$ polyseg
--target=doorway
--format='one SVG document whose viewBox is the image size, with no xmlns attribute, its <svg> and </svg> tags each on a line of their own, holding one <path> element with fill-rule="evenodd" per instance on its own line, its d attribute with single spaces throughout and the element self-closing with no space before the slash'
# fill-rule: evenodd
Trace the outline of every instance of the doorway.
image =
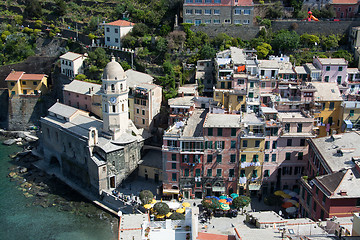
<svg viewBox="0 0 360 240">
<path fill-rule="evenodd" d="M 116 186 L 115 181 L 115 176 L 111 176 L 113 177 L 110 177 L 110 188 L 115 188 L 115 184 Z"/>
<path fill-rule="evenodd" d="M 159 181 L 159 174 L 155 174 L 154 177 L 155 182 L 158 183 Z"/>
</svg>

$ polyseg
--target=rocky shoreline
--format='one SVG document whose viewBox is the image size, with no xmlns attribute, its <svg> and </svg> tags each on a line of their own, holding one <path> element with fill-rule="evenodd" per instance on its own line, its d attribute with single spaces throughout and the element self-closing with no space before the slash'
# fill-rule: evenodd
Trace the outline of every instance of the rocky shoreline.
<svg viewBox="0 0 360 240">
<path fill-rule="evenodd" d="M 4 131 L 0 131 L 0 133 L 3 137 L 2 142 L 6 145 L 16 144 L 23 146 L 23 151 L 21 151 L 16 154 L 9 156 L 12 160 L 11 162 L 13 166 L 9 168 L 9 172 L 8 176 L 10 180 L 17 183 L 17 188 L 23 192 L 24 196 L 32 200 L 28 205 L 39 206 L 46 208 L 55 208 L 59 211 L 64 211 L 81 216 L 85 216 L 89 218 L 96 218 L 102 221 L 108 221 L 112 228 L 115 236 L 117 235 L 118 219 L 110 214 L 98 208 L 91 202 L 86 199 L 54 176 L 50 176 L 43 171 L 35 167 L 33 163 L 39 160 L 37 156 L 34 156 L 31 152 L 32 148 L 37 145 L 37 142 L 32 139 L 30 139 L 20 133 L 13 133 L 10 135 L 3 135 Z M 12 140 L 17 139 L 10 144 L 9 144 L 9 136 Z"/>
</svg>

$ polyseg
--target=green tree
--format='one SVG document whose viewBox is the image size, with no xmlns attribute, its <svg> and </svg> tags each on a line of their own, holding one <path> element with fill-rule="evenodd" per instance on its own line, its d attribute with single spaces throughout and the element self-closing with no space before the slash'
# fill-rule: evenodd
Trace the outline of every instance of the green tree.
<svg viewBox="0 0 360 240">
<path fill-rule="evenodd" d="M 55 12 L 60 16 L 64 16 L 66 14 L 67 6 L 66 2 L 63 0 L 55 0 L 56 7 Z"/>
<path fill-rule="evenodd" d="M 332 57 L 337 58 L 343 58 L 347 61 L 349 62 L 347 63 L 352 63 L 354 59 L 354 58 L 353 54 L 349 52 L 346 50 L 339 50 L 335 52 L 332 55 Z"/>
<path fill-rule="evenodd" d="M 146 24 L 142 23 L 138 23 L 137 25 L 136 23 L 132 30 L 131 35 L 135 37 L 143 37 L 143 36 L 148 34 L 149 32 L 149 28 Z"/>
<path fill-rule="evenodd" d="M 152 200 L 154 196 L 152 192 L 149 190 L 144 190 L 140 192 L 139 197 L 141 201 L 143 204 L 143 205 L 147 204 Z"/>
<path fill-rule="evenodd" d="M 172 64 L 169 60 L 165 60 L 163 64 L 163 67 L 164 73 L 172 76 L 174 75 L 174 69 L 173 71 L 174 66 Z"/>
<path fill-rule="evenodd" d="M 106 55 L 106 51 L 102 48 L 96 48 L 94 51 L 90 52 L 89 51 L 89 56 L 88 61 L 89 61 L 93 64 L 98 68 L 101 69 L 105 67 L 108 62 L 109 61 L 107 56 Z"/>
<path fill-rule="evenodd" d="M 168 205 L 164 202 L 158 202 L 154 204 L 153 209 L 157 214 L 161 215 L 165 215 L 170 212 L 170 209 Z"/>
<path fill-rule="evenodd" d="M 185 215 L 180 213 L 174 212 L 170 217 L 171 220 L 185 220 Z"/>
<path fill-rule="evenodd" d="M 88 78 L 87 77 L 87 76 L 83 74 L 79 74 L 75 76 L 76 81 L 77 80 L 81 80 L 82 81 Z"/>
<path fill-rule="evenodd" d="M 129 69 L 131 69 L 131 67 L 128 63 L 128 62 L 124 60 L 125 61 L 121 61 L 120 64 L 124 70 L 125 71 Z"/>
<path fill-rule="evenodd" d="M 306 33 L 300 36 L 300 42 L 305 46 L 311 47 L 315 45 L 315 44 L 319 44 L 320 42 L 320 38 L 318 36 L 314 35 L 311 35 Z"/>
<path fill-rule="evenodd" d="M 276 3 L 269 7 L 266 13 L 266 17 L 271 19 L 275 19 L 280 18 L 282 17 L 284 13 L 284 9 L 282 3 L 279 1 L 276 2 Z"/>
<path fill-rule="evenodd" d="M 39 1 L 37 0 L 27 0 L 25 3 L 25 9 L 24 13 L 26 17 L 31 18 L 40 18 L 42 15 L 42 7 Z"/>
<path fill-rule="evenodd" d="M 262 59 L 266 58 L 268 54 L 269 54 L 272 49 L 271 45 L 267 43 L 263 43 L 256 48 L 258 57 L 261 59 Z"/>
<path fill-rule="evenodd" d="M 298 34 L 295 31 L 281 30 L 275 36 L 272 41 L 272 46 L 278 51 L 291 51 L 299 47 L 300 38 Z"/>
<path fill-rule="evenodd" d="M 336 35 L 333 34 L 326 37 L 327 36 L 321 36 L 321 44 L 324 50 L 326 50 L 336 48 L 339 46 L 339 37 Z"/>
<path fill-rule="evenodd" d="M 210 59 L 214 58 L 216 54 L 216 51 L 211 45 L 207 44 L 206 44 L 200 49 L 199 54 L 199 59 Z"/>
<path fill-rule="evenodd" d="M 236 197 L 232 202 L 232 205 L 237 209 L 239 210 L 241 208 L 243 213 L 243 208 L 249 205 L 251 201 L 251 198 L 246 196 L 238 196 L 240 197 Z"/>
</svg>

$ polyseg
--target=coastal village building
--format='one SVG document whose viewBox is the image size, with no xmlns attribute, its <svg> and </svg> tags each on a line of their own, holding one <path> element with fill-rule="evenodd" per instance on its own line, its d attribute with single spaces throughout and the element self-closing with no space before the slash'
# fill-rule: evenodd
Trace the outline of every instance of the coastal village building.
<svg viewBox="0 0 360 240">
<path fill-rule="evenodd" d="M 223 24 L 232 24 L 253 25 L 254 9 L 252 0 L 233 1 L 231 0 L 184 0 L 183 7 L 183 15 L 184 23 L 191 23 L 196 25 L 194 26 L 199 26 L 200 24 L 204 24 L 212 26 L 219 26 L 219 27 Z"/>
<path fill-rule="evenodd" d="M 139 128 L 143 128 L 149 132 L 154 126 L 158 118 L 160 112 L 162 99 L 162 87 L 154 84 L 153 83 L 154 78 L 147 74 L 130 69 L 125 72 L 127 78 L 127 82 L 129 89 L 129 118 L 134 122 L 135 126 Z"/>
<path fill-rule="evenodd" d="M 180 122 L 187 118 L 191 115 L 195 108 L 194 96 L 182 96 L 184 97 L 179 97 L 171 99 L 168 100 L 169 108 L 169 115 L 168 124 L 171 125 L 175 123 L 176 122 Z"/>
<path fill-rule="evenodd" d="M 197 62 L 195 78 L 198 84 L 201 85 L 201 83 L 204 87 L 203 90 L 203 94 L 206 96 L 212 96 L 214 85 L 214 72 L 213 74 L 214 68 L 214 63 L 212 59 L 209 59 L 205 60 L 198 60 Z"/>
<path fill-rule="evenodd" d="M 121 42 L 121 38 L 131 31 L 134 25 L 134 23 L 128 21 L 122 20 L 118 20 L 113 22 L 103 24 L 104 28 L 105 41 L 105 45 L 108 46 L 120 48 L 122 47 Z"/>
<path fill-rule="evenodd" d="M 5 81 L 7 82 L 7 86 L 9 95 L 10 98 L 14 96 L 38 96 L 47 92 L 48 88 L 47 75 L 43 74 L 26 74 L 25 72 L 17 71 L 13 71 L 6 77 Z"/>
<path fill-rule="evenodd" d="M 356 101 L 344 101 L 342 107 L 343 105 L 343 129 L 351 130 L 354 129 L 359 129 L 360 127 L 360 102 Z"/>
<path fill-rule="evenodd" d="M 308 140 L 309 146 L 309 150 L 306 177 L 301 177 L 300 208 L 300 212 L 302 216 L 307 216 L 314 219 L 322 219 L 334 217 L 341 217 L 352 216 L 352 213 L 360 211 L 359 202 L 360 194 L 354 186 L 358 185 L 360 171 L 358 160 L 359 152 L 358 143 L 360 136 L 357 132 L 348 132 L 350 133 L 339 134 L 328 137 L 322 137 Z"/>
<path fill-rule="evenodd" d="M 337 133 L 341 133 L 342 118 L 343 112 L 342 105 L 343 99 L 337 86 L 337 83 L 328 83 L 312 82 L 312 85 L 315 87 L 316 91 L 314 94 L 315 107 L 312 110 L 314 114 L 315 122 L 318 128 L 318 137 L 322 137 L 328 134 Z"/>
<path fill-rule="evenodd" d="M 335 11 L 336 15 L 336 18 L 344 19 L 345 18 L 354 18 L 359 11 L 359 2 L 356 0 L 332 0 L 331 3 L 331 7 L 333 7 Z"/>
<path fill-rule="evenodd" d="M 68 52 L 60 56 L 61 71 L 61 75 L 62 74 L 70 78 L 74 78 L 77 74 L 82 73 L 83 73 L 84 67 L 84 61 L 87 57 L 86 54 L 80 54 L 72 52 Z"/>
<path fill-rule="evenodd" d="M 72 82 L 64 86 L 63 91 L 63 98 L 64 104 L 89 112 L 102 119 L 102 112 L 101 105 L 102 102 L 100 93 L 101 89 L 101 85 L 77 80 L 73 80 Z"/>
<path fill-rule="evenodd" d="M 141 160 L 142 161 L 139 165 L 138 174 L 138 176 L 146 180 L 144 181 L 153 180 L 157 184 L 160 180 L 162 183 L 163 179 L 163 171 L 161 151 L 155 150 L 149 150 L 144 156 Z"/>
<path fill-rule="evenodd" d="M 128 117 L 128 90 L 125 73 L 119 63 L 113 58 L 111 62 L 107 64 L 104 70 L 101 89 L 102 101 L 102 110 L 103 120 L 101 121 L 89 116 L 87 112 L 59 103 L 57 103 L 49 109 L 49 115 L 41 119 L 41 127 L 42 131 L 41 144 L 45 162 L 50 168 L 54 168 L 61 175 L 80 186 L 100 195 L 105 191 L 109 192 L 119 186 L 124 179 L 136 169 L 141 158 L 140 153 L 143 143 L 143 138 L 132 122 Z"/>
</svg>

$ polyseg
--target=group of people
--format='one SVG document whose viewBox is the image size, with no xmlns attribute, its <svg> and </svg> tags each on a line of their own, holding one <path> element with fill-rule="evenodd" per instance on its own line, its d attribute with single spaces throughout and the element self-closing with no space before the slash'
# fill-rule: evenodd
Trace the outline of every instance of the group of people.
<svg viewBox="0 0 360 240">
<path fill-rule="evenodd" d="M 112 192 L 113 195 L 124 202 L 124 204 L 132 205 L 133 206 L 137 205 L 141 205 L 141 201 L 140 201 L 139 197 L 132 195 L 134 194 L 128 195 L 127 195 L 118 191 L 119 190 L 114 189 Z"/>
</svg>

